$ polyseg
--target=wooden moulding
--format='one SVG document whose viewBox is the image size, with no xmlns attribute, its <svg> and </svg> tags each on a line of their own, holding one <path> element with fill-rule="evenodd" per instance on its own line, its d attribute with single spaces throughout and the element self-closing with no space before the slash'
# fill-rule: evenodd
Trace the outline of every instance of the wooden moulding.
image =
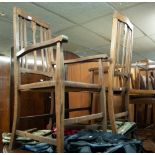
<svg viewBox="0 0 155 155">
<path fill-rule="evenodd" d="M 56 139 L 53 139 L 46 137 L 35 135 L 32 134 L 25 131 L 16 130 L 16 135 L 24 137 L 27 137 L 37 141 L 50 144 L 55 145 L 56 145 Z"/>
<path fill-rule="evenodd" d="M 64 119 L 64 121 L 65 125 L 69 125 L 79 123 L 83 121 L 88 121 L 94 119 L 103 118 L 103 113 L 99 113 L 97 114 L 86 115 L 84 116 L 76 117 L 68 119 Z"/>
<path fill-rule="evenodd" d="M 56 43 L 61 42 L 67 42 L 68 41 L 68 37 L 63 35 L 61 35 L 53 39 L 49 39 L 49 40 L 41 42 L 42 43 L 37 43 L 34 45 L 26 46 L 28 47 L 24 48 L 18 52 L 17 52 L 16 56 L 18 57 L 16 58 L 19 58 L 33 51 L 38 50 L 52 46 L 56 45 Z"/>
</svg>

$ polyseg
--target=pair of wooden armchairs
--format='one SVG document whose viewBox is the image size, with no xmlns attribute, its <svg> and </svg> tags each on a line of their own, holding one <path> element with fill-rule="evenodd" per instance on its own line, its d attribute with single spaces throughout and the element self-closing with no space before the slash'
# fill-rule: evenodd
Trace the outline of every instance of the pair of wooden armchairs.
<svg viewBox="0 0 155 155">
<path fill-rule="evenodd" d="M 125 17 L 118 13 L 114 13 L 113 20 L 112 34 L 111 49 L 110 58 L 105 54 L 98 55 L 75 59 L 69 60 L 64 60 L 63 44 L 68 42 L 68 37 L 61 35 L 55 38 L 51 38 L 51 30 L 49 25 L 45 22 L 29 14 L 18 8 L 14 8 L 13 16 L 14 48 L 14 85 L 15 83 L 14 92 L 14 115 L 11 141 L 9 147 L 12 150 L 15 144 L 16 135 L 21 136 L 28 137 L 33 139 L 37 141 L 48 143 L 57 146 L 57 152 L 64 152 L 64 126 L 99 118 L 102 119 L 102 127 L 103 131 L 107 131 L 107 124 L 106 89 L 104 83 L 104 73 L 103 62 L 110 62 L 109 74 L 108 99 L 108 105 L 109 117 L 112 127 L 113 132 L 117 131 L 115 123 L 115 118 L 121 116 L 127 116 L 127 112 L 115 115 L 114 114 L 113 98 L 114 94 L 113 87 L 113 79 L 115 75 L 122 77 L 124 83 L 122 89 L 120 90 L 127 104 L 128 104 L 128 97 L 129 79 L 130 67 L 132 48 L 132 43 L 133 29 L 132 25 L 129 20 Z M 22 105 L 20 103 L 20 96 L 22 91 L 29 91 L 33 92 L 37 91 L 44 92 L 50 92 L 52 98 L 55 93 L 55 101 L 51 100 L 51 107 L 50 114 L 41 115 L 51 118 L 52 114 L 53 105 L 55 104 L 55 108 L 57 135 L 56 139 L 52 139 L 47 137 L 43 137 L 34 135 L 29 132 L 17 130 L 18 126 L 20 122 L 20 106 L 22 109 Z M 64 119 L 65 101 L 65 92 L 81 92 L 79 91 L 97 92 L 99 93 L 100 99 L 101 111 L 98 113 L 74 118 Z M 99 84 L 77 82 L 65 80 L 65 69 L 64 65 L 69 65 L 75 63 L 88 62 L 90 61 L 97 61 L 99 65 Z M 24 84 L 21 81 L 21 74 L 23 73 L 38 74 L 47 76 L 47 80 L 32 83 Z M 28 62 L 30 59 L 33 60 L 33 68 L 28 66 Z M 29 35 L 32 39 L 32 43 L 29 45 L 28 41 Z M 122 47 L 122 57 L 119 52 Z M 55 50 L 56 56 L 53 55 Z M 123 43 L 121 39 L 123 35 Z M 38 55 L 40 58 L 38 61 Z M 33 116 L 35 118 L 39 116 Z M 50 119 L 49 123 L 51 123 L 51 119 Z M 120 64 L 120 59 L 122 60 Z"/>
</svg>

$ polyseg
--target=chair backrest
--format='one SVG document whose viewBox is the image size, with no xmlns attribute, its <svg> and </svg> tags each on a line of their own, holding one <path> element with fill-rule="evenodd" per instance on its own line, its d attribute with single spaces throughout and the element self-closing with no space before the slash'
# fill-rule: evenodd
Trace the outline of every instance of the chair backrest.
<svg viewBox="0 0 155 155">
<path fill-rule="evenodd" d="M 18 52 L 29 45 L 32 45 L 36 43 L 40 43 L 47 40 L 51 39 L 51 30 L 49 25 L 45 22 L 27 13 L 20 9 L 15 7 L 14 10 L 13 18 L 13 22 L 14 28 L 13 26 L 14 38 L 14 60 L 16 60 L 16 53 Z M 54 59 L 53 54 L 53 49 L 50 47 L 36 51 L 33 51 L 33 53 L 29 53 L 24 56 L 20 58 L 20 71 L 26 73 L 30 73 L 46 75 L 48 77 L 52 77 L 53 72 L 52 68 L 54 68 L 51 64 Z"/>
<path fill-rule="evenodd" d="M 113 16 L 112 34 L 111 47 L 110 56 L 112 60 L 113 68 L 113 76 L 116 72 L 116 76 L 119 73 L 123 79 L 127 76 L 128 78 L 125 79 L 129 79 L 131 67 L 132 55 L 133 37 L 133 26 L 131 22 L 130 22 L 128 18 L 117 12 L 115 12 Z M 126 86 L 126 82 L 123 82 L 127 80 L 124 80 L 122 82 L 122 86 Z"/>
<path fill-rule="evenodd" d="M 108 104 L 109 118 L 112 126 L 112 130 L 115 134 L 117 132 L 117 128 L 115 120 L 117 118 L 124 117 L 128 116 L 128 112 L 129 96 L 128 91 L 130 84 L 130 74 L 132 57 L 132 53 L 133 35 L 133 27 L 131 23 L 128 18 L 117 12 L 115 12 L 113 16 L 112 34 L 111 45 L 110 58 L 111 56 L 111 63 L 109 67 L 109 73 L 108 92 Z M 126 111 L 122 113 L 117 113 L 117 115 L 115 115 L 114 104 L 114 92 L 115 87 L 117 91 L 118 89 L 120 94 L 122 98 L 123 107 L 125 104 L 125 109 Z M 121 86 L 118 86 L 119 90 L 117 87 L 114 82 L 114 76 L 118 76 L 122 80 L 121 82 Z M 120 87 L 124 87 L 121 90 Z"/>
</svg>

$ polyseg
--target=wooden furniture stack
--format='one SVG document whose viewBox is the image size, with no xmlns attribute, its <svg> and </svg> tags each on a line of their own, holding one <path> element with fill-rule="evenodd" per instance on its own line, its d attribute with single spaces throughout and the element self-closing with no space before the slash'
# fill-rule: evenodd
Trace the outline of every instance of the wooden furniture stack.
<svg viewBox="0 0 155 155">
<path fill-rule="evenodd" d="M 106 103 L 104 82 L 103 75 L 103 61 L 109 61 L 108 57 L 105 54 L 88 57 L 69 60 L 64 61 L 63 44 L 68 41 L 68 37 L 62 35 L 51 39 L 51 29 L 47 23 L 29 14 L 18 8 L 14 8 L 13 18 L 14 46 L 14 85 L 15 83 L 14 92 L 14 117 L 12 131 L 12 135 L 10 145 L 10 149 L 13 149 L 15 147 L 16 139 L 16 135 L 28 137 L 41 142 L 44 142 L 58 146 L 57 147 L 57 152 L 64 152 L 64 126 L 73 124 L 98 118 L 102 119 L 102 128 L 105 132 L 107 128 L 106 107 Z M 29 132 L 18 130 L 18 125 L 21 123 L 20 118 L 20 108 L 22 108 L 22 103 L 20 103 L 20 96 L 22 91 L 31 91 L 32 93 L 37 91 L 44 92 L 51 92 L 51 99 L 55 93 L 55 102 L 52 98 L 51 103 L 51 107 L 50 114 L 31 116 L 32 118 L 49 116 L 50 119 L 53 115 L 53 108 L 55 104 L 56 118 L 57 138 L 55 139 L 33 135 Z M 94 92 L 98 92 L 100 96 L 100 100 L 101 110 L 99 113 L 74 118 L 64 119 L 65 99 L 65 95 L 64 95 L 66 91 L 69 92 L 90 91 Z M 99 64 L 99 84 L 95 84 L 85 83 L 80 82 L 68 81 L 65 77 L 65 69 L 64 65 L 82 62 L 87 62 L 90 61 L 97 61 Z M 39 74 L 47 76 L 47 81 L 38 81 L 31 83 L 23 84 L 21 80 L 21 74 L 25 73 L 34 74 Z M 27 61 L 31 61 L 34 63 L 33 68 L 29 68 Z M 57 49 L 56 50 L 56 59 L 54 59 L 53 52 L 53 48 Z M 41 54 L 41 60 L 37 60 L 37 55 Z M 50 126 L 53 120 L 49 119 Z M 27 41 L 31 38 L 31 42 Z M 37 65 L 42 64 L 39 66 Z"/>
<path fill-rule="evenodd" d="M 143 128 L 151 125 L 152 123 L 155 124 L 155 117 L 153 113 L 155 112 L 155 105 L 154 107 L 155 99 L 154 93 L 155 85 L 155 66 L 154 68 L 155 62 L 152 61 L 148 59 L 143 59 L 145 60 L 140 60 L 135 63 L 133 67 L 135 76 L 134 85 L 134 90 L 131 90 L 132 93 L 130 97 L 131 101 L 131 105 L 132 103 L 135 107 L 135 111 L 134 116 L 135 114 L 135 120 L 140 128 Z"/>
</svg>

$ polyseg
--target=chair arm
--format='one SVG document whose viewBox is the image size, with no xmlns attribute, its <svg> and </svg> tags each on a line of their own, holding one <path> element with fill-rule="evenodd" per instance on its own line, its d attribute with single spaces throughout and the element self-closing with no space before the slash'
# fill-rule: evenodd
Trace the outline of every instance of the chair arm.
<svg viewBox="0 0 155 155">
<path fill-rule="evenodd" d="M 17 52 L 16 56 L 18 57 L 16 58 L 19 58 L 33 51 L 45 48 L 56 45 L 56 43 L 60 42 L 64 43 L 62 42 L 68 42 L 68 37 L 63 35 L 61 35 L 59 36 L 49 40 L 43 41 L 44 42 L 34 44 L 26 47 L 22 49 L 18 52 Z"/>
<path fill-rule="evenodd" d="M 82 62 L 87 62 L 98 61 L 96 60 L 101 59 L 106 62 L 110 61 L 110 58 L 106 55 L 108 54 L 99 54 L 101 55 L 97 55 L 84 57 L 74 59 L 66 60 L 65 59 L 64 64 L 72 64 Z"/>
</svg>

